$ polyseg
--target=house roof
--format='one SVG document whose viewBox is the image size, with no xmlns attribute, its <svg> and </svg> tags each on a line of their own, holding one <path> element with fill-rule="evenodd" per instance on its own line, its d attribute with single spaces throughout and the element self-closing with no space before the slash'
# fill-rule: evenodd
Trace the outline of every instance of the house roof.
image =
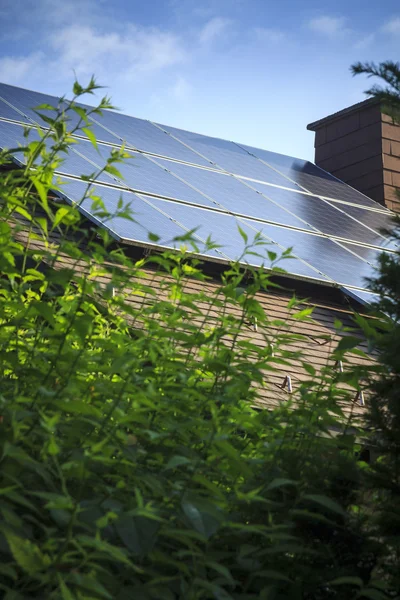
<svg viewBox="0 0 400 600">
<path fill-rule="evenodd" d="M 82 130 L 75 137 L 78 144 L 74 145 L 58 170 L 66 183 L 59 195 L 69 202 L 79 202 L 79 208 L 88 218 L 108 230 L 120 242 L 153 248 L 177 247 L 183 243 L 179 240 L 195 228 L 196 249 L 206 260 L 225 263 L 234 260 L 271 268 L 275 256 L 292 246 L 292 256 L 279 264 L 292 277 L 329 286 L 339 287 L 361 302 L 368 302 L 371 297 L 366 289 L 365 278 L 371 276 L 379 254 L 383 250 L 393 252 L 397 248 L 379 231 L 389 226 L 391 213 L 373 201 L 310 162 L 237 143 L 194 133 L 105 110 L 102 117 L 98 115 L 91 117 L 91 128 L 98 141 L 98 152 Z M 23 136 L 24 126 L 49 127 L 32 108 L 37 105 L 68 106 L 58 98 L 0 83 L 0 147 L 13 147 L 27 142 Z M 126 163 L 116 165 L 122 175 L 102 170 L 92 187 L 93 194 L 101 196 L 107 209 L 114 217 L 106 219 L 94 209 L 92 199 L 86 196 L 87 185 L 79 176 L 101 171 L 111 151 L 121 147 L 123 141 L 129 158 Z M 120 198 L 132 208 L 134 221 L 118 215 Z M 257 234 L 257 244 L 247 256 L 243 256 L 247 241 L 251 242 Z M 69 117 L 71 128 L 79 121 L 78 114 L 71 112 Z M 30 139 L 39 139 L 38 129 L 31 127 Z M 208 247 L 207 242 L 209 235 L 219 247 Z"/>
</svg>

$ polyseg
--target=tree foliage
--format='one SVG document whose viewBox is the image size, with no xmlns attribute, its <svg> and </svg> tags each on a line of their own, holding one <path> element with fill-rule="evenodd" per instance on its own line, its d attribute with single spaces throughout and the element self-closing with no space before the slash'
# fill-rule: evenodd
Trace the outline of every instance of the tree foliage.
<svg viewBox="0 0 400 600">
<path fill-rule="evenodd" d="M 45 126 L 36 130 L 42 141 L 30 141 L 31 130 L 27 129 L 25 146 L 17 150 L 24 167 L 16 169 L 10 161 L 10 151 L 1 154 L 0 261 L 0 448 L 0 592 L 6 600 L 42 599 L 249 600 L 385 598 L 386 581 L 374 575 L 382 544 L 369 525 L 369 507 L 362 504 L 363 463 L 357 459 L 357 427 L 342 415 L 341 402 L 352 402 L 361 372 L 343 374 L 328 366 L 318 374 L 291 342 L 297 340 L 282 322 L 272 322 L 256 297 L 273 286 L 269 272 L 235 263 L 226 268 L 214 293 L 190 286 L 190 281 L 208 282 L 197 257 L 198 244 L 191 234 L 176 240 L 182 248 L 136 259 L 110 238 L 106 229 L 91 227 L 75 206 L 52 201 L 52 190 L 63 185 L 54 173 L 80 130 L 97 146 L 89 124 L 90 111 L 77 103 L 80 96 L 97 89 L 94 80 L 85 88 L 75 83 L 73 100 L 67 105 L 38 107 Z M 310 375 L 292 399 L 271 410 L 254 410 L 258 389 L 265 384 L 266 374 L 293 360 L 303 360 Z M 92 195 L 93 210 L 100 220 L 136 216 L 122 201 L 114 214 L 108 214 L 101 199 Z M 256 319 L 265 342 L 261 347 L 243 339 L 240 332 L 248 321 Z M 124 150 L 113 150 L 103 169 L 115 174 Z M 331 360 L 345 359 L 357 339 L 337 347 Z M 307 321 L 309 313 L 293 298 L 289 304 L 297 319 Z M 268 256 L 268 250 L 256 236 L 246 250 Z M 89 175 L 86 197 L 92 194 L 90 184 L 100 173 Z M 94 112 L 111 106 L 105 97 Z"/>
<path fill-rule="evenodd" d="M 374 329 L 368 333 L 380 354 L 381 369 L 380 376 L 369 383 L 373 394 L 370 400 L 367 421 L 372 433 L 372 439 L 375 447 L 374 459 L 365 484 L 374 502 L 374 511 L 371 525 L 377 533 L 381 546 L 380 568 L 399 597 L 400 595 L 400 263 L 398 254 L 382 253 L 380 257 L 380 268 L 378 277 L 370 283 L 370 288 L 380 296 L 379 306 L 381 316 Z M 400 126 L 400 64 L 388 61 L 379 65 L 369 64 L 358 64 L 353 67 L 354 74 L 363 73 L 383 80 L 383 85 L 374 85 L 367 93 L 381 102 L 383 112 L 391 117 L 396 124 Z M 392 235 L 394 241 L 399 245 L 400 239 L 400 220 L 398 216 L 394 219 L 395 225 Z"/>
</svg>

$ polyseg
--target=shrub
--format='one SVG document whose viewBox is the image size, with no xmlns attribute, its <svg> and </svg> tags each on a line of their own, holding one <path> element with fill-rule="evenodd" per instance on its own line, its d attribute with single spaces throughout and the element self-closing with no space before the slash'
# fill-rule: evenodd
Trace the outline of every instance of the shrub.
<svg viewBox="0 0 400 600">
<path fill-rule="evenodd" d="M 27 129 L 26 146 L 18 150 L 27 165 L 18 169 L 9 164 L 10 152 L 2 155 L 0 242 L 0 302 L 1 437 L 0 508 L 0 588 L 6 600 L 34 598 L 146 600 L 255 599 L 382 597 L 377 588 L 367 586 L 374 563 L 373 543 L 363 531 L 363 517 L 358 494 L 360 471 L 355 455 L 355 429 L 345 422 L 338 401 L 355 395 L 339 389 L 340 374 L 328 367 L 318 374 L 290 344 L 294 337 L 282 322 L 277 333 L 256 296 L 273 285 L 267 272 L 235 263 L 225 270 L 214 293 L 188 285 L 192 280 L 208 283 L 196 256 L 196 244 L 191 234 L 180 239 L 182 250 L 133 259 L 100 228 L 92 229 L 76 207 L 51 201 L 55 170 L 81 126 L 96 146 L 88 119 L 91 111 L 76 104 L 79 97 L 96 89 L 94 80 L 85 89 L 76 84 L 69 109 L 39 107 L 49 129 L 38 129 L 43 141 L 32 143 Z M 295 359 L 304 361 L 310 376 L 292 400 L 271 410 L 254 410 L 258 388 L 264 385 L 265 374 Z M 261 347 L 244 340 L 239 334 L 247 321 L 256 319 L 266 344 Z M 310 314 L 294 298 L 289 304 L 297 319 L 307 321 Z M 113 151 L 104 169 L 114 173 L 125 152 Z M 100 198 L 93 198 L 93 209 L 100 219 L 111 218 Z M 264 253 L 260 239 L 256 238 L 247 250 Z M 121 204 L 117 215 L 132 219 L 135 215 Z M 335 358 L 344 358 L 347 344 L 337 347 Z M 110 107 L 107 98 L 94 111 Z M 153 272 L 157 287 L 148 279 Z"/>
</svg>

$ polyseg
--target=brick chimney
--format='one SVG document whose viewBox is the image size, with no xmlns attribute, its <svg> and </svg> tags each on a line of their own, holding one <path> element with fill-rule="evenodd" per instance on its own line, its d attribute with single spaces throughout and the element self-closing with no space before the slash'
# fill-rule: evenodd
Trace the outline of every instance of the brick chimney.
<svg viewBox="0 0 400 600">
<path fill-rule="evenodd" d="M 400 213 L 400 199 L 396 194 L 396 188 L 400 188 L 400 125 L 394 124 L 391 118 L 381 113 L 379 101 L 371 98 L 308 125 L 307 129 L 315 132 L 315 163 L 327 171 L 378 202 L 395 211 Z"/>
</svg>

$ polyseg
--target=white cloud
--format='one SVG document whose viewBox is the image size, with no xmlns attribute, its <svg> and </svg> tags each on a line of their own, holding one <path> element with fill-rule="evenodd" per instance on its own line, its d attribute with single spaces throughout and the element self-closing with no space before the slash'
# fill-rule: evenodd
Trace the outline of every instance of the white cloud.
<svg viewBox="0 0 400 600">
<path fill-rule="evenodd" d="M 180 40 L 176 35 L 153 28 L 144 29 L 133 26 L 127 27 L 124 33 L 115 32 L 105 33 L 100 32 L 89 26 L 69 26 L 53 34 L 50 41 L 52 46 L 58 53 L 58 61 L 66 70 L 75 69 L 78 75 L 89 75 L 93 72 L 106 75 L 115 74 L 121 77 L 131 77 L 139 74 L 159 70 L 181 62 L 185 60 L 185 53 Z"/>
<path fill-rule="evenodd" d="M 376 37 L 377 36 L 373 33 L 366 35 L 358 40 L 354 45 L 354 48 L 358 50 L 363 50 L 369 48 L 375 41 Z"/>
<path fill-rule="evenodd" d="M 382 32 L 394 35 L 400 35 L 400 17 L 392 17 L 390 20 L 385 23 L 381 29 Z"/>
<path fill-rule="evenodd" d="M 278 29 L 268 28 L 255 28 L 254 33 L 256 37 L 259 41 L 263 41 L 274 44 L 282 42 L 287 39 L 287 34 L 283 31 Z"/>
<path fill-rule="evenodd" d="M 151 105 L 158 109 L 165 109 L 166 106 L 172 105 L 176 106 L 179 105 L 183 106 L 191 99 L 193 87 L 183 76 L 178 76 L 172 85 L 168 85 L 164 87 L 158 88 L 156 92 L 152 93 L 149 100 Z"/>
<path fill-rule="evenodd" d="M 136 82 L 139 77 L 148 76 L 184 62 L 188 56 L 181 38 L 173 33 L 155 28 L 145 28 L 127 24 L 123 32 L 116 30 L 105 32 L 88 25 L 67 25 L 55 30 L 44 39 L 47 51 L 33 52 L 22 57 L 10 55 L 0 59 L 0 79 L 14 84 L 29 85 L 31 81 L 38 81 L 50 75 L 54 84 L 71 80 L 75 71 L 77 78 L 84 83 L 94 73 L 99 81 L 106 81 L 113 85 L 117 83 L 126 84 Z"/>
<path fill-rule="evenodd" d="M 349 32 L 349 30 L 346 27 L 346 19 L 343 17 L 335 17 L 326 15 L 311 19 L 308 23 L 308 28 L 317 33 L 325 36 L 332 37 L 337 37 Z"/>
<path fill-rule="evenodd" d="M 180 102 L 188 100 L 190 96 L 192 91 L 192 87 L 187 80 L 183 76 L 179 76 L 170 90 L 170 95 L 175 99 Z"/>
<path fill-rule="evenodd" d="M 27 80 L 28 77 L 39 69 L 45 60 L 45 55 L 41 52 L 35 52 L 25 57 L 5 57 L 0 59 L 0 81 L 4 81 L 10 84 L 20 84 Z"/>
<path fill-rule="evenodd" d="M 212 17 L 201 30 L 199 34 L 199 40 L 201 44 L 205 45 L 213 43 L 217 38 L 224 34 L 231 25 L 233 20 L 229 19 L 220 17 Z"/>
</svg>

